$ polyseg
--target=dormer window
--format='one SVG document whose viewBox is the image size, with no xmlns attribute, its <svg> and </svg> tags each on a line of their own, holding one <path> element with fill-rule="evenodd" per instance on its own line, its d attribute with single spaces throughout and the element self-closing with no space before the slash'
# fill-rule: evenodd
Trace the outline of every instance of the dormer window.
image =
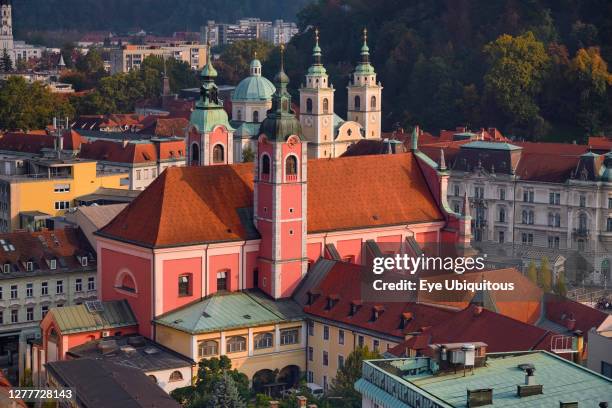
<svg viewBox="0 0 612 408">
<path fill-rule="evenodd" d="M 88 258 L 86 256 L 82 256 L 80 260 L 81 266 L 86 267 L 88 266 Z"/>
<path fill-rule="evenodd" d="M 32 261 L 27 261 L 26 264 L 26 271 L 33 271 L 34 267 L 34 265 Z"/>
<path fill-rule="evenodd" d="M 308 294 L 308 305 L 312 305 L 316 300 L 319 296 L 319 293 L 308 291 L 307 296 Z"/>
<path fill-rule="evenodd" d="M 359 310 L 361 306 L 361 303 L 357 301 L 354 301 L 352 302 L 351 303 L 349 315 L 351 316 L 354 316 Z"/>
<path fill-rule="evenodd" d="M 49 262 L 49 266 L 51 270 L 55 270 L 57 267 L 57 263 L 56 259 L 51 259 Z"/>
<path fill-rule="evenodd" d="M 9 263 L 5 263 L 3 266 L 3 272 L 6 273 L 10 273 L 11 271 L 11 264 Z"/>
<path fill-rule="evenodd" d="M 403 312 L 401 318 L 401 322 L 400 327 L 401 329 L 405 329 L 413 318 L 413 314 L 410 312 Z"/>
<path fill-rule="evenodd" d="M 339 296 L 337 294 L 333 294 L 329 296 L 328 297 L 327 299 L 326 310 L 330 310 L 336 305 L 339 300 Z"/>
<path fill-rule="evenodd" d="M 371 321 L 373 322 L 377 321 L 380 316 L 384 310 L 385 309 L 381 306 L 375 306 L 372 308 L 372 312 Z"/>
</svg>

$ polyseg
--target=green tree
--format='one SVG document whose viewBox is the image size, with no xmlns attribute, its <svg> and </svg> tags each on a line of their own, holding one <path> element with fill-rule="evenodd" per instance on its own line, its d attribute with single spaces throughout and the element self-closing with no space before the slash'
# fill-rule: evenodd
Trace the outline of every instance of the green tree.
<svg viewBox="0 0 612 408">
<path fill-rule="evenodd" d="M 579 49 L 570 64 L 570 77 L 573 83 L 573 91 L 578 98 L 574 98 L 576 106 L 575 113 L 579 124 L 583 129 L 591 134 L 603 130 L 603 119 L 609 106 L 610 101 L 608 97 L 609 91 L 612 84 L 612 75 L 608 70 L 607 62 L 601 57 L 599 49 L 595 47 L 591 47 L 587 49 Z"/>
<path fill-rule="evenodd" d="M 159 91 L 158 94 L 161 93 L 161 79 L 164 72 L 166 72 L 170 81 L 170 87 L 172 91 L 176 93 L 182 89 L 196 87 L 199 85 L 199 80 L 196 72 L 192 70 L 188 63 L 171 58 L 163 58 L 159 56 L 148 56 L 143 62 L 141 69 L 146 70 L 150 69 L 153 74 L 150 79 L 155 82 L 155 87 L 159 87 Z"/>
<path fill-rule="evenodd" d="M 358 348 L 349 354 L 343 367 L 338 370 L 336 374 L 336 378 L 332 381 L 329 396 L 334 401 L 332 406 L 339 407 L 356 407 L 361 407 L 362 399 L 361 394 L 354 389 L 354 383 L 362 376 L 362 364 L 364 360 L 375 359 L 382 358 L 378 352 L 369 350 L 367 346 L 363 348 Z"/>
<path fill-rule="evenodd" d="M 190 408 L 199 408 L 208 406 L 213 397 L 216 383 L 222 380 L 224 375 L 228 375 L 232 380 L 242 401 L 246 401 L 250 399 L 249 381 L 247 376 L 232 368 L 231 360 L 226 355 L 219 358 L 215 357 L 208 359 L 202 359 L 199 364 L 195 385 L 174 390 L 170 395 L 180 403 Z"/>
<path fill-rule="evenodd" d="M 565 281 L 564 273 L 563 272 L 559 272 L 556 282 L 555 289 L 556 294 L 557 294 L 564 297 L 567 295 L 567 289 Z"/>
<path fill-rule="evenodd" d="M 490 99 L 496 104 L 503 116 L 506 116 L 512 127 L 516 129 L 526 129 L 535 122 L 539 115 L 539 107 L 536 100 L 536 96 L 541 89 L 546 73 L 549 58 L 542 43 L 536 39 L 532 32 L 528 32 L 516 37 L 505 34 L 485 46 L 484 51 L 490 61 L 489 69 L 484 77 L 485 89 Z"/>
<path fill-rule="evenodd" d="M 273 46 L 264 40 L 250 40 L 238 41 L 224 48 L 219 59 L 215 64 L 219 75 L 219 81 L 225 83 L 232 84 L 236 84 L 241 80 L 250 74 L 250 63 L 255 57 L 265 64 L 268 59 Z"/>
<path fill-rule="evenodd" d="M 546 292 L 550 292 L 552 288 L 552 273 L 550 267 L 549 262 L 547 257 L 543 257 L 541 260 L 540 267 L 538 271 L 538 279 L 537 277 L 538 285 Z"/>
<path fill-rule="evenodd" d="M 535 262 L 531 260 L 528 267 L 527 272 L 527 276 L 532 283 L 536 284 L 538 283 L 538 273 L 537 268 Z"/>
<path fill-rule="evenodd" d="M 74 117 L 74 108 L 69 104 L 65 98 L 51 92 L 48 87 L 40 82 L 35 82 L 29 85 L 23 77 L 14 76 L 0 84 L 0 129 L 15 130 L 23 130 L 40 129 L 51 123 L 53 116 L 64 117 Z"/>
<path fill-rule="evenodd" d="M 251 147 L 249 146 L 247 146 L 244 150 L 243 148 L 242 157 L 242 161 L 245 162 L 253 162 L 253 161 L 255 157 L 255 153 Z"/>
<path fill-rule="evenodd" d="M 215 383 L 212 396 L 207 405 L 210 408 L 246 408 L 246 404 L 239 394 L 238 389 L 232 377 L 228 373 L 227 371 L 224 371 L 220 379 Z"/>
</svg>

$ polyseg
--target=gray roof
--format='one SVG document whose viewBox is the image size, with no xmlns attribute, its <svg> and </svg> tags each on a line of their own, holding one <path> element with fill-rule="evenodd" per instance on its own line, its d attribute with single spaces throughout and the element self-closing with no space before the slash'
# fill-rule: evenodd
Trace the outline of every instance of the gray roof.
<svg viewBox="0 0 612 408">
<path fill-rule="evenodd" d="M 113 188 L 99 187 L 95 192 L 81 196 L 75 198 L 78 201 L 82 201 L 86 202 L 95 201 L 111 201 L 119 203 L 128 203 L 132 201 L 140 194 L 141 190 L 137 190 L 117 189 Z"/>
<path fill-rule="evenodd" d="M 258 290 L 227 293 L 219 293 L 208 297 L 202 300 L 156 318 L 155 323 L 192 334 L 214 332 L 235 328 L 254 327 L 263 325 L 302 320 L 304 315 L 300 306 L 291 299 L 272 300 Z"/>
<path fill-rule="evenodd" d="M 308 292 L 314 288 L 318 287 L 323 280 L 332 269 L 337 262 L 337 261 L 324 258 L 319 258 L 310 268 L 307 275 L 300 283 L 294 292 L 293 298 L 299 305 L 304 306 L 308 303 Z"/>
<path fill-rule="evenodd" d="M 118 407 L 127 408 L 180 408 L 179 404 L 150 379 L 147 375 L 137 369 L 116 364 L 107 361 L 84 358 L 71 360 L 57 361 L 45 364 L 50 375 L 57 379 L 62 386 L 75 389 L 78 406 L 84 408 L 114 408 Z"/>
<path fill-rule="evenodd" d="M 522 150 L 522 147 L 521 147 L 504 142 L 498 142 L 476 141 L 472 141 L 474 142 L 467 143 L 461 146 L 461 148 L 475 148 L 482 149 L 503 150 Z"/>
<path fill-rule="evenodd" d="M 128 205 L 126 204 L 113 204 L 109 205 L 97 206 L 98 205 L 90 206 L 82 206 L 77 208 L 77 212 L 79 212 L 93 224 L 97 228 L 95 229 L 100 229 L 110 222 L 121 211 Z"/>
<path fill-rule="evenodd" d="M 51 308 L 50 313 L 57 324 L 59 329 L 62 334 L 83 332 L 87 331 L 102 330 L 137 325 L 138 323 L 127 301 L 128 300 L 102 301 L 102 311 L 90 312 L 85 304 L 63 307 Z"/>
<path fill-rule="evenodd" d="M 88 342 L 73 348 L 69 349 L 68 353 L 73 357 L 99 359 L 139 369 L 147 373 L 154 371 L 186 367 L 190 367 L 196 363 L 188 358 L 149 339 L 142 336 L 120 336 L 118 337 L 109 337 Z M 109 344 L 109 341 L 114 351 L 103 353 L 99 343 L 104 343 Z"/>
</svg>

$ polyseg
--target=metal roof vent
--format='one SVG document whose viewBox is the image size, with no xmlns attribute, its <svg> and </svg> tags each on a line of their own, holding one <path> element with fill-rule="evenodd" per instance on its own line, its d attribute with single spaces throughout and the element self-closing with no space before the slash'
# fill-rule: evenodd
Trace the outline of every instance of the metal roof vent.
<svg viewBox="0 0 612 408">
<path fill-rule="evenodd" d="M 143 350 L 145 354 L 150 355 L 151 355 L 159 353 L 159 349 L 158 349 L 154 347 L 148 347 Z"/>
<path fill-rule="evenodd" d="M 130 345 L 136 347 L 143 346 L 145 345 L 145 341 L 143 336 L 130 336 L 129 338 L 128 336 L 127 343 Z"/>
</svg>

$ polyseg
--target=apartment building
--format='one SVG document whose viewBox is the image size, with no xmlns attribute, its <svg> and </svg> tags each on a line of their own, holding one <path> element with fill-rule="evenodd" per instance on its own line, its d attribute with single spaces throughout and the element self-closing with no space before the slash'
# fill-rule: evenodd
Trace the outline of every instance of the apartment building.
<svg viewBox="0 0 612 408">
<path fill-rule="evenodd" d="M 420 149 L 437 162 L 444 161 L 450 170 L 448 201 L 454 211 L 462 212 L 465 194 L 469 200 L 469 212 L 472 217 L 474 245 L 490 253 L 506 253 L 508 257 L 521 256 L 528 249 L 538 248 L 540 256 L 546 256 L 551 260 L 560 254 L 568 260 L 568 280 L 578 283 L 609 284 L 612 277 L 610 271 L 612 247 L 612 153 L 602 154 L 593 153 L 584 145 L 522 142 L 500 143 L 481 141 L 457 141 L 448 143 L 425 145 Z"/>
<path fill-rule="evenodd" d="M 261 39 L 270 42 L 276 46 L 288 43 L 299 31 L 295 22 L 287 22 L 281 19 L 272 21 L 267 21 L 256 18 L 246 18 L 237 20 L 234 24 L 222 23 L 218 23 L 214 21 L 208 21 L 206 25 L 201 28 L 202 43 L 209 41 L 212 46 L 221 45 L 232 44 L 238 41 Z"/>
<path fill-rule="evenodd" d="M 126 189 L 129 183 L 128 175 L 124 172 L 114 172 L 98 171 L 96 161 L 76 159 L 54 159 L 50 158 L 10 159 L 5 158 L 3 162 L 16 164 L 13 166 L 3 166 L 5 170 L 10 168 L 9 174 L 0 174 L 0 231 L 9 232 L 18 229 L 24 229 L 32 231 L 38 230 L 44 227 L 48 218 L 62 215 L 75 206 L 77 197 L 93 193 L 101 187 L 121 189 Z"/>
<path fill-rule="evenodd" d="M 79 154 L 80 158 L 96 160 L 99 172 L 104 172 L 128 174 L 124 185 L 131 190 L 143 190 L 167 168 L 186 165 L 185 142 L 183 138 L 173 137 L 158 137 L 136 133 L 111 133 L 79 130 L 78 132 L 91 142 L 82 144 Z"/>
<path fill-rule="evenodd" d="M 14 364 L 20 335 L 36 336 L 40 322 L 51 308 L 77 304 L 97 297 L 97 285 L 95 252 L 84 238 L 76 229 L 64 229 L 64 230 L 29 232 L 24 231 L 0 234 L 0 353 L 1 357 L 0 364 L 5 367 Z"/>
<path fill-rule="evenodd" d="M 167 43 L 169 44 L 149 45 L 125 45 L 118 49 L 113 49 L 110 56 L 111 64 L 111 73 L 128 72 L 134 69 L 139 69 L 145 58 L 149 56 L 156 56 L 166 58 L 173 58 L 179 61 L 186 62 L 194 70 L 198 70 L 203 68 L 207 61 L 208 49 L 207 45 L 196 43 Z"/>
</svg>

